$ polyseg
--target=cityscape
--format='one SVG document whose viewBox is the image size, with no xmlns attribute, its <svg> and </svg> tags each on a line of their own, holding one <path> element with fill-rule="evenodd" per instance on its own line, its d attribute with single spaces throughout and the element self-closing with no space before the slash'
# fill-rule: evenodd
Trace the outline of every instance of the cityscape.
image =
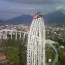
<svg viewBox="0 0 65 65">
<path fill-rule="evenodd" d="M 26 50 L 28 42 L 27 42 L 29 30 L 30 30 L 30 25 L 20 24 L 16 25 L 12 24 L 10 25 L 0 25 L 0 64 L 2 65 L 6 64 L 4 65 L 26 65 L 26 61 L 27 63 L 26 59 L 27 57 L 26 56 L 27 50 Z M 56 25 L 55 24 L 53 25 L 45 25 L 45 29 L 46 43 L 48 44 L 45 45 L 46 49 L 45 52 L 46 56 L 45 54 L 46 60 L 46 65 L 59 65 L 63 64 L 64 65 L 65 61 L 64 62 L 65 54 L 65 35 L 64 37 L 65 33 L 65 25 L 64 24 L 62 25 L 58 25 L 60 24 Z M 16 56 L 15 54 L 16 52 Z M 43 65 L 45 65 L 44 63 Z"/>
<path fill-rule="evenodd" d="M 65 1 L 63 0 L 0 0 L 0 65 L 65 65 Z"/>
</svg>

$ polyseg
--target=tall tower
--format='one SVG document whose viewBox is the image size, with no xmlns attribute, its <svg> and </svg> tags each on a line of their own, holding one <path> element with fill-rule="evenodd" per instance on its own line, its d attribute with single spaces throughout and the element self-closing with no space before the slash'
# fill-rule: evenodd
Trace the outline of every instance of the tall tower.
<svg viewBox="0 0 65 65">
<path fill-rule="evenodd" d="M 27 65 L 46 65 L 45 62 L 45 30 L 44 21 L 42 16 L 39 12 L 37 13 L 33 16 L 33 20 L 31 25 L 28 37 L 28 41 L 27 50 Z"/>
</svg>

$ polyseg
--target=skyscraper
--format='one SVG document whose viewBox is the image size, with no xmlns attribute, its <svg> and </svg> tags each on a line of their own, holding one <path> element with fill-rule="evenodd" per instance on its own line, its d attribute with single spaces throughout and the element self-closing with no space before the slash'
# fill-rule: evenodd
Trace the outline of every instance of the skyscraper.
<svg viewBox="0 0 65 65">
<path fill-rule="evenodd" d="M 44 21 L 42 16 L 39 12 L 37 13 L 33 16 L 33 19 L 30 29 L 28 36 L 28 40 L 27 51 L 27 65 L 46 65 L 45 62 L 45 30 Z"/>
</svg>

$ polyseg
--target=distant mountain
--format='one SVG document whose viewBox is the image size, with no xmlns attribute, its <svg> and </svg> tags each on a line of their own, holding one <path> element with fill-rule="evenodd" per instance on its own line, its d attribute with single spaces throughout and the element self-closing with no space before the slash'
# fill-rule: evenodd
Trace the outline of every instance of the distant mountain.
<svg viewBox="0 0 65 65">
<path fill-rule="evenodd" d="M 1 19 L 0 21 L 0 25 L 4 23 Z"/>
<path fill-rule="evenodd" d="M 45 23 L 51 24 L 55 23 L 56 24 L 62 24 L 60 23 L 64 24 L 65 22 L 65 14 L 61 13 L 63 12 L 57 11 L 55 12 L 54 12 L 47 14 L 43 16 Z M 21 15 L 23 16 L 16 17 L 12 19 L 6 21 L 5 23 L 8 24 L 30 24 L 32 21 L 32 16 L 30 15 Z"/>
<path fill-rule="evenodd" d="M 30 24 L 32 20 L 32 16 L 30 15 L 21 15 L 23 16 L 16 17 L 6 21 L 7 24 Z"/>
<path fill-rule="evenodd" d="M 55 11 L 57 12 L 53 12 L 48 14 L 44 16 L 44 20 L 48 23 L 50 24 L 54 23 L 59 24 L 64 24 L 65 22 L 65 14 L 59 11 Z"/>
</svg>

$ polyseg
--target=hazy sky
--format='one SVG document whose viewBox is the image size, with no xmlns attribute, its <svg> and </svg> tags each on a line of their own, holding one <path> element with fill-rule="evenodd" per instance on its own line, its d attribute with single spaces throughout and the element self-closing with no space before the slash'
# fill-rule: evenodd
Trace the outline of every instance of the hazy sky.
<svg viewBox="0 0 65 65">
<path fill-rule="evenodd" d="M 56 11 L 61 10 L 65 15 L 65 0 L 0 0 L 0 19 L 5 20 L 10 19 L 14 17 L 19 16 L 23 14 L 32 14 L 36 12 L 37 11 L 39 11 L 43 13 L 44 14 L 50 13 Z"/>
</svg>

